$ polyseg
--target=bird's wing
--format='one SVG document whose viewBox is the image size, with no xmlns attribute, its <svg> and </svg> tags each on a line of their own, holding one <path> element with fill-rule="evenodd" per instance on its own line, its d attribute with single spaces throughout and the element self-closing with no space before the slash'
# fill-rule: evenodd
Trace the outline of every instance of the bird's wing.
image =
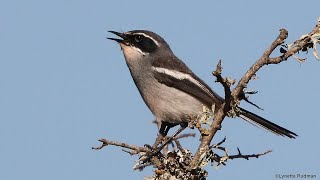
<svg viewBox="0 0 320 180">
<path fill-rule="evenodd" d="M 153 64 L 153 68 L 154 76 L 157 80 L 157 81 L 170 87 L 173 87 L 182 91 L 198 99 L 203 103 L 209 107 L 210 107 L 214 104 L 220 105 L 219 104 L 223 103 L 224 99 L 214 92 L 211 89 L 208 85 L 199 78 L 181 61 L 177 59 L 172 59 L 174 60 L 162 64 L 156 61 L 158 63 Z M 175 69 L 169 69 L 173 67 Z"/>
<path fill-rule="evenodd" d="M 193 73 L 182 61 L 174 59 L 166 63 L 161 63 L 161 61 L 157 61 L 157 63 L 153 64 L 154 77 L 161 83 L 166 85 L 170 87 L 173 87 L 193 96 L 209 107 L 214 104 L 218 106 L 223 103 L 224 99 L 210 89 L 210 87 Z M 253 124 L 263 128 L 274 133 L 278 135 L 285 136 L 291 138 L 295 138 L 297 134 L 274 123 L 253 113 L 242 108 L 240 108 L 241 112 L 239 116 L 243 119 Z"/>
</svg>

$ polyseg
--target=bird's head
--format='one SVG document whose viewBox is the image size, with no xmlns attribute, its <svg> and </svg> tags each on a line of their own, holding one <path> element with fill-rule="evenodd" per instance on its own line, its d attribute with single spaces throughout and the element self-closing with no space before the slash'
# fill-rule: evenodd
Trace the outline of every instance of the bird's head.
<svg viewBox="0 0 320 180">
<path fill-rule="evenodd" d="M 132 60 L 143 59 L 153 57 L 155 57 L 161 54 L 161 56 L 172 53 L 170 48 L 169 46 L 162 37 L 150 31 L 144 30 L 132 30 L 134 31 L 130 31 L 122 33 L 114 31 L 108 31 L 110 32 L 120 37 L 121 38 L 109 38 L 107 39 L 113 40 L 119 43 L 123 51 L 125 58 L 130 61 Z"/>
</svg>

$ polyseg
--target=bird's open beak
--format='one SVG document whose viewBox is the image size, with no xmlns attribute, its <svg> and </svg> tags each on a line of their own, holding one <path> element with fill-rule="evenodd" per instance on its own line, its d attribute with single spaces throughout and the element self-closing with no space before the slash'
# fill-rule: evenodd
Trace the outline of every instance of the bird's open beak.
<svg viewBox="0 0 320 180">
<path fill-rule="evenodd" d="M 113 40 L 119 43 L 121 43 L 128 38 L 126 36 L 124 33 L 120 33 L 115 31 L 107 31 L 114 34 L 122 38 L 123 39 L 111 38 L 106 38 L 112 40 Z"/>
</svg>

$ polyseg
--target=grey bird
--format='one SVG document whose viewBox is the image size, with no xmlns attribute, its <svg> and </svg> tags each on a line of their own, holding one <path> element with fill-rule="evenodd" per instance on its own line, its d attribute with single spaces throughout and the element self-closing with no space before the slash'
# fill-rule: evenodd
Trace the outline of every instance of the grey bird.
<svg viewBox="0 0 320 180">
<path fill-rule="evenodd" d="M 107 38 L 119 43 L 123 52 L 127 64 L 134 82 L 138 89 L 142 98 L 155 117 L 158 122 L 161 122 L 160 134 L 167 135 L 169 129 L 176 125 L 181 125 L 184 129 L 192 117 L 196 117 L 203 112 L 203 105 L 209 109 L 213 106 L 220 107 L 225 100 L 216 93 L 203 81 L 192 72 L 185 63 L 176 57 L 164 39 L 155 33 L 145 30 L 134 30 L 123 33 L 112 31 L 108 31 L 122 38 Z M 246 121 L 263 128 L 277 135 L 285 136 L 291 138 L 295 138 L 295 133 L 240 107 L 241 111 L 239 117 Z"/>
</svg>

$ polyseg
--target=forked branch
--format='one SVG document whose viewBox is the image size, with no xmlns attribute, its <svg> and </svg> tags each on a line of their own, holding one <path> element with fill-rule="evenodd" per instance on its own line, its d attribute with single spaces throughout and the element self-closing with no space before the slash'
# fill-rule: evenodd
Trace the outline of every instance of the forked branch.
<svg viewBox="0 0 320 180">
<path fill-rule="evenodd" d="M 231 92 L 231 97 L 229 88 L 222 78 L 221 73 L 221 62 L 219 62 L 217 66 L 217 70 L 212 73 L 217 79 L 217 81 L 221 83 L 225 89 L 225 101 L 222 106 L 217 109 L 214 116 L 214 120 L 210 127 L 209 133 L 205 136 L 202 136 L 200 145 L 192 161 L 190 168 L 197 168 L 200 159 L 204 153 L 208 152 L 210 144 L 217 131 L 221 129 L 221 125 L 225 117 L 233 111 L 237 111 L 236 107 L 240 102 L 239 96 L 244 92 L 244 90 L 251 79 L 255 76 L 259 69 L 267 65 L 272 64 L 277 64 L 287 60 L 288 58 L 292 56 L 298 52 L 310 47 L 310 43 L 313 43 L 313 47 L 314 51 L 317 48 L 315 44 L 319 43 L 320 31 L 320 18 L 317 23 L 317 24 L 311 32 L 306 35 L 304 35 L 293 43 L 287 50 L 283 51 L 282 50 L 283 54 L 277 57 L 270 57 L 276 48 L 283 44 L 288 36 L 288 31 L 285 29 L 280 29 L 280 32 L 277 38 L 271 43 L 270 47 L 266 49 L 262 55 L 250 68 L 243 76 L 240 80 L 236 86 Z M 315 57 L 318 58 L 317 53 L 314 53 Z"/>
</svg>

